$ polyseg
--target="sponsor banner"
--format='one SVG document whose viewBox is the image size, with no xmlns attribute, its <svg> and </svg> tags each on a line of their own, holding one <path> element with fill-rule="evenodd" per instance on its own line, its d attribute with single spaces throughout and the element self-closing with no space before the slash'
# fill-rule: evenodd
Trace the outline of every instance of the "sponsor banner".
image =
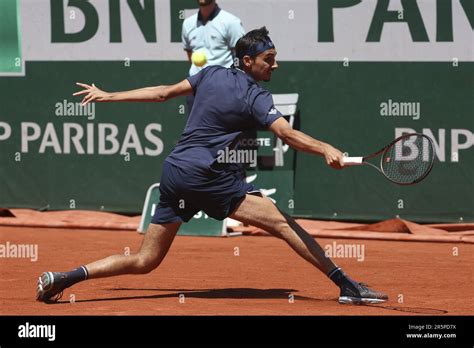
<svg viewBox="0 0 474 348">
<path fill-rule="evenodd" d="M 413 1 L 399 0 L 277 0 L 220 0 L 218 5 L 240 18 L 246 31 L 266 25 L 278 49 L 278 58 L 283 61 L 341 61 L 345 59 L 354 61 L 474 61 L 472 34 L 474 23 L 474 7 L 471 0 L 450 0 L 446 1 L 424 0 Z M 21 17 L 21 30 L 24 36 L 23 44 L 24 58 L 29 61 L 72 60 L 142 60 L 163 61 L 188 60 L 180 42 L 181 26 L 183 20 L 197 11 L 196 1 L 171 0 L 115 1 L 92 0 L 82 1 L 53 0 L 49 1 L 23 0 L 19 2 Z"/>
<path fill-rule="evenodd" d="M 293 214 L 309 217 L 366 220 L 399 217 L 421 221 L 472 221 L 472 153 L 474 146 L 472 119 L 473 102 L 469 88 L 474 64 L 418 63 L 350 63 L 347 67 L 340 63 L 287 63 L 266 86 L 274 93 L 299 92 L 297 127 L 310 135 L 330 143 L 353 156 L 369 154 L 404 132 L 418 131 L 433 138 L 437 159 L 430 175 L 420 184 L 409 187 L 397 187 L 369 168 L 348 168 L 338 172 L 328 168 L 321 157 L 287 151 L 283 167 L 266 166 L 257 173 L 280 178 L 282 170 L 294 170 L 294 194 L 281 198 L 285 205 L 294 204 Z M 187 118 L 184 98 L 178 98 L 165 103 L 103 103 L 80 110 L 71 94 L 78 89 L 74 84 L 77 80 L 93 82 L 106 89 L 120 90 L 175 81 L 185 75 L 188 67 L 186 62 L 138 62 L 129 67 L 117 62 L 30 62 L 27 76 L 0 78 L 1 100 L 0 121 L 0 174 L 0 207 L 32 207 L 42 209 L 87 209 L 130 212 L 140 212 L 148 186 L 159 181 L 162 162 L 178 140 Z M 252 145 L 258 145 L 257 162 L 260 170 L 262 159 L 271 158 L 266 134 L 258 132 Z M 263 189 L 279 188 L 266 182 L 262 184 L 255 182 Z M 292 192 L 283 187 L 280 192 Z"/>
</svg>

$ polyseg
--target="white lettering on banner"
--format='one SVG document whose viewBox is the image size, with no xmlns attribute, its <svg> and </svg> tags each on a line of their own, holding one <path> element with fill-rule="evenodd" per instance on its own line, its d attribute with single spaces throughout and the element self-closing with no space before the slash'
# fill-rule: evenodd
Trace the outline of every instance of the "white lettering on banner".
<svg viewBox="0 0 474 348">
<path fill-rule="evenodd" d="M 419 153 L 418 147 L 417 147 L 415 143 L 416 139 L 415 137 L 411 137 L 401 142 L 397 142 L 395 148 L 395 160 L 398 161 L 409 161 L 413 160 L 418 157 Z M 404 153 L 408 150 L 409 148 L 409 153 Z M 428 159 L 423 159 L 426 160 Z"/>
<path fill-rule="evenodd" d="M 116 138 L 118 134 L 118 127 L 113 124 L 98 124 L 99 142 L 99 149 L 97 153 L 105 155 L 111 155 L 117 153 L 119 149 L 119 144 Z M 107 149 L 106 147 L 106 143 L 111 143 L 111 147 Z M 107 129 L 111 131 L 107 135 Z"/>
<path fill-rule="evenodd" d="M 39 125 L 35 123 L 31 122 L 22 122 L 21 125 L 21 152 L 24 153 L 28 153 L 29 151 L 28 146 L 29 142 L 39 139 L 41 133 L 41 129 Z M 30 134 L 29 130 L 32 129 L 34 133 Z"/>
<path fill-rule="evenodd" d="M 71 141 L 74 145 L 74 147 L 77 154 L 85 154 L 84 150 L 80 142 L 84 134 L 83 129 L 80 124 L 74 123 L 64 123 L 64 137 L 63 146 L 64 154 L 71 154 Z M 71 129 L 75 129 L 75 134 L 71 136 Z"/>
<path fill-rule="evenodd" d="M 39 150 L 39 153 L 44 153 L 46 149 L 46 147 L 51 147 L 53 148 L 55 153 L 60 154 L 61 153 L 61 149 L 57 135 L 53 124 L 49 122 L 46 126 L 45 130 Z"/>
<path fill-rule="evenodd" d="M 87 126 L 87 154 L 94 154 L 94 124 L 92 123 L 88 123 Z"/>
<path fill-rule="evenodd" d="M 261 146 L 266 147 L 271 146 L 271 139 L 269 138 L 243 138 L 236 144 L 239 146 Z"/>
<path fill-rule="evenodd" d="M 90 123 L 83 125 L 76 123 L 63 123 L 62 127 L 55 128 L 52 122 L 42 126 L 33 122 L 21 122 L 21 153 L 37 152 L 43 154 L 51 151 L 56 154 L 62 154 L 115 155 L 133 152 L 138 156 L 158 156 L 165 150 L 163 141 L 157 134 L 162 132 L 162 124 L 154 123 L 146 125 L 143 134 L 139 132 L 134 124 L 128 124 L 124 135 L 117 125 L 109 123 Z M 453 129 L 447 130 L 443 128 L 436 129 L 424 128 L 420 131 L 412 128 L 396 127 L 395 132 L 395 139 L 405 134 L 419 132 L 431 138 L 433 143 L 436 156 L 440 162 L 460 162 L 464 154 L 474 146 L 474 133 L 468 129 Z M 245 163 L 249 162 L 250 157 L 237 156 L 229 152 L 229 158 L 232 162 L 241 160 Z M 10 137 L 12 132 L 10 124 L 2 122 L 0 128 L 7 129 Z M 416 152 L 411 152 L 403 155 L 408 157 L 416 156 Z M 263 141 L 256 142 L 261 146 L 266 143 Z M 148 146 L 144 146 L 144 140 L 149 142 Z M 94 140 L 97 133 L 97 144 Z M 450 140 L 446 140 L 449 134 Z"/>
<path fill-rule="evenodd" d="M 36 152 L 43 154 L 52 151 L 56 154 L 69 154 L 73 153 L 81 155 L 85 154 L 92 155 L 96 154 L 103 155 L 112 155 L 119 154 L 134 153 L 138 156 L 158 156 L 163 152 L 164 146 L 162 139 L 157 136 L 157 132 L 161 132 L 162 128 L 162 124 L 152 123 L 147 125 L 143 131 L 143 135 L 138 132 L 134 124 L 128 124 L 126 129 L 125 134 L 121 134 L 117 125 L 110 123 L 103 123 L 82 125 L 77 123 L 70 123 L 66 122 L 56 128 L 53 123 L 49 122 L 44 126 L 44 130 L 39 124 L 31 122 L 21 122 L 21 153 L 27 153 L 34 152 L 34 147 L 39 145 Z M 150 143 L 150 146 L 144 146 L 144 140 Z M 97 145 L 94 140 L 94 134 L 97 134 Z"/>
<path fill-rule="evenodd" d="M 220 0 L 219 5 L 240 18 L 248 31 L 266 24 L 278 49 L 280 61 L 342 61 L 345 56 L 352 61 L 452 61 L 455 56 L 458 61 L 474 61 L 472 46 L 472 32 L 474 24 L 472 0 L 454 0 L 450 1 L 418 0 L 407 1 L 393 0 L 347 0 L 343 1 L 323 0 Z M 31 61 L 49 61 L 112 60 L 123 61 L 125 52 L 133 52 L 129 60 L 170 61 L 186 61 L 181 42 L 172 42 L 173 35 L 181 31 L 181 22 L 173 21 L 178 15 L 171 0 L 142 1 L 139 5 L 128 1 L 117 2 L 98 0 L 89 0 L 71 5 L 65 0 L 45 1 L 23 0 L 19 2 L 23 40 L 29 44 L 24 46 L 24 59 Z M 298 15 L 298 21 L 288 19 L 288 8 Z M 198 10 L 182 8 L 180 12 L 188 16 Z M 72 9 L 78 13 L 75 19 L 70 19 L 68 14 Z"/>
<path fill-rule="evenodd" d="M 438 132 L 438 136 L 436 137 L 430 129 L 426 129 L 423 131 L 423 135 L 424 134 L 431 138 L 435 151 L 439 160 L 439 161 L 444 162 L 445 160 L 445 129 L 439 129 Z"/>
<path fill-rule="evenodd" d="M 463 149 L 464 150 L 469 148 L 473 146 L 474 144 L 474 135 L 471 131 L 464 129 L 453 129 L 451 134 L 451 153 L 454 154 L 458 154 L 454 157 L 456 162 L 459 161 L 459 150 Z M 461 143 L 461 141 L 460 136 L 464 137 L 465 141 Z"/>
<path fill-rule="evenodd" d="M 145 154 L 148 156 L 156 156 L 160 155 L 163 151 L 164 147 L 163 141 L 158 137 L 154 135 L 152 131 L 157 131 L 161 132 L 162 128 L 161 124 L 152 123 L 152 124 L 147 125 L 145 129 L 145 135 L 146 139 L 147 139 L 156 146 L 155 150 L 149 148 L 145 148 Z"/>
<path fill-rule="evenodd" d="M 0 122 L 0 141 L 6 140 L 9 139 L 9 138 L 11 134 L 11 128 L 9 124 L 5 122 Z"/>
<path fill-rule="evenodd" d="M 129 148 L 131 148 L 135 150 L 137 155 L 141 156 L 142 154 L 143 156 L 143 151 L 137 132 L 134 124 L 129 124 L 124 138 L 122 147 L 120 153 L 121 154 L 123 155 L 127 153 Z"/>
<path fill-rule="evenodd" d="M 456 154 L 448 156 L 450 162 L 460 162 L 461 155 L 462 153 L 458 150 L 466 150 L 474 146 L 474 135 L 469 129 L 451 129 L 450 135 L 451 139 L 450 148 L 450 154 Z M 435 152 L 437 159 L 441 162 L 446 162 L 446 140 L 445 136 L 446 132 L 445 129 L 439 129 L 437 138 L 430 128 L 423 128 L 421 133 L 431 138 L 433 142 Z M 418 132 L 414 129 L 410 128 L 395 128 L 395 139 L 405 134 Z"/>
</svg>

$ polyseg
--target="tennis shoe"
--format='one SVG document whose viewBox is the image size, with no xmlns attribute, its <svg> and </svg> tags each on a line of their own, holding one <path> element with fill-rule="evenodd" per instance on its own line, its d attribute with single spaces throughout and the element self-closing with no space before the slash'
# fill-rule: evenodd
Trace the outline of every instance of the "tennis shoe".
<svg viewBox="0 0 474 348">
<path fill-rule="evenodd" d="M 341 290 L 339 299 L 339 303 L 344 304 L 374 304 L 386 302 L 388 300 L 388 296 L 382 292 L 370 289 L 367 284 L 363 283 L 357 283 L 353 282 L 355 283 L 350 285 L 341 287 Z"/>
<path fill-rule="evenodd" d="M 56 302 L 60 300 L 63 294 L 63 290 L 67 287 L 66 284 L 66 274 L 62 272 L 43 272 L 38 279 L 36 293 L 36 297 L 37 301 L 41 301 L 47 303 Z"/>
</svg>

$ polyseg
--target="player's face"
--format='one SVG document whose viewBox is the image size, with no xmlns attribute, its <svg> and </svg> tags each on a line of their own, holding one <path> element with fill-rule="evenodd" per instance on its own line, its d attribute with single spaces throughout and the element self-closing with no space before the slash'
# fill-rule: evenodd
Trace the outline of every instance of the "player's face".
<svg viewBox="0 0 474 348">
<path fill-rule="evenodd" d="M 214 0 L 198 0 L 199 7 L 200 6 L 206 6 L 211 4 L 216 1 Z"/>
<path fill-rule="evenodd" d="M 276 55 L 277 53 L 275 49 L 270 49 L 263 52 L 257 56 L 252 60 L 251 67 L 251 74 L 256 81 L 270 81 L 272 72 L 278 68 L 278 65 L 276 61 Z"/>
</svg>

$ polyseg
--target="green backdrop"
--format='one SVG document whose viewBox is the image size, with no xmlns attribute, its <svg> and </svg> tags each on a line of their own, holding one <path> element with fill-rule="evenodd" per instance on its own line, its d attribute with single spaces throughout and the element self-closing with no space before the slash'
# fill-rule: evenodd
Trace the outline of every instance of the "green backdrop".
<svg viewBox="0 0 474 348">
<path fill-rule="evenodd" d="M 436 163 L 430 176 L 418 185 L 407 187 L 397 186 L 387 181 L 374 170 L 360 167 L 336 171 L 326 167 L 322 159 L 314 156 L 297 153 L 295 165 L 294 214 L 308 217 L 364 220 L 381 219 L 398 216 L 420 221 L 473 221 L 472 176 L 474 166 L 472 149 L 459 150 L 458 162 L 451 162 L 452 129 L 472 129 L 473 106 L 472 89 L 473 63 L 462 63 L 457 68 L 448 63 L 351 63 L 349 68 L 334 62 L 283 62 L 271 82 L 264 85 L 274 93 L 299 92 L 299 128 L 354 155 L 370 153 L 394 137 L 394 128 L 430 129 L 436 138 L 440 129 L 445 129 L 445 161 Z M 75 81 L 92 81 L 107 90 L 132 89 L 140 86 L 172 83 L 183 78 L 188 65 L 183 62 L 135 62 L 128 68 L 121 62 L 29 62 L 26 67 L 26 77 L 0 77 L 0 121 L 11 126 L 10 138 L 0 141 L 0 206 L 58 209 L 98 209 L 123 212 L 140 212 L 147 187 L 159 181 L 162 162 L 177 140 L 185 123 L 186 115 L 182 113 L 183 97 L 162 104 L 146 103 L 96 104 L 95 118 L 55 116 L 55 104 L 64 100 L 74 101 Z M 70 154 L 56 154 L 52 146 L 39 153 L 47 122 L 54 125 L 61 149 L 64 153 L 62 126 L 66 122 L 77 123 L 87 130 L 86 124 L 113 123 L 120 129 L 117 139 L 122 140 L 129 124 L 135 124 L 142 147 L 153 147 L 142 133 L 149 123 L 161 123 L 162 131 L 153 133 L 163 141 L 163 152 L 157 156 L 139 156 L 131 149 L 129 161 L 122 155 L 97 155 L 97 127 L 95 134 L 94 154 L 76 154 L 73 146 Z M 403 117 L 380 117 L 380 103 L 389 99 L 421 102 L 421 116 L 419 120 Z M 21 122 L 34 122 L 41 128 L 39 140 L 29 142 L 28 152 L 22 151 Z M 0 136 L 5 133 L 0 124 Z M 459 142 L 465 142 L 461 135 Z"/>
<path fill-rule="evenodd" d="M 474 221 L 473 181 L 474 165 L 473 155 L 474 57 L 471 49 L 474 12 L 472 1 L 462 0 L 457 3 L 446 0 L 428 2 L 375 0 L 370 1 L 348 0 L 261 1 L 249 0 L 222 0 L 221 6 L 240 17 L 246 29 L 268 25 L 279 50 L 280 67 L 266 87 L 273 93 L 299 93 L 297 128 L 354 156 L 368 154 L 382 147 L 403 130 L 414 130 L 434 137 L 438 159 L 430 176 L 418 185 L 407 187 L 393 185 L 371 168 L 357 167 L 336 171 L 327 167 L 321 157 L 289 151 L 285 155 L 285 166 L 278 168 L 258 168 L 258 184 L 273 193 L 281 208 L 299 216 L 328 219 L 375 220 L 400 217 L 422 222 Z M 94 118 L 82 115 L 74 108 L 79 99 L 72 97 L 76 81 L 94 83 L 106 90 L 123 90 L 153 85 L 174 83 L 185 78 L 189 67 L 179 42 L 182 21 L 197 6 L 194 0 L 101 1 L 63 0 L 1 0 L 0 5 L 0 207 L 23 207 L 39 209 L 86 209 L 140 213 L 147 188 L 159 181 L 162 163 L 177 141 L 186 122 L 185 99 L 180 98 L 164 103 L 95 104 Z M 381 105 L 392 102 L 419 104 L 421 113 L 419 118 L 382 116 Z M 261 148 L 259 152 L 268 154 L 271 148 Z"/>
</svg>

